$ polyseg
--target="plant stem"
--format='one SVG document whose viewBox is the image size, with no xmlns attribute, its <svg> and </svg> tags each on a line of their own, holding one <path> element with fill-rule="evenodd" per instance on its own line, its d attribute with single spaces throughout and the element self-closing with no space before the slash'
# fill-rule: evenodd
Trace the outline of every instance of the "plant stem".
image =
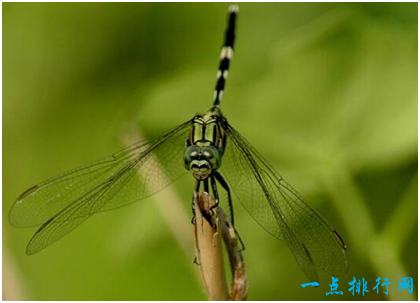
<svg viewBox="0 0 420 303">
<path fill-rule="evenodd" d="M 228 218 L 220 207 L 212 208 L 214 201 L 212 197 L 205 192 L 194 199 L 196 216 L 194 224 L 195 229 L 196 252 L 198 264 L 209 300 L 245 300 L 247 296 L 248 284 L 243 257 L 242 256 L 242 249 L 239 243 L 236 232 Z M 228 253 L 230 265 L 232 273 L 232 282 L 231 293 L 229 294 L 225 269 L 223 259 L 223 251 L 222 238 Z"/>
<path fill-rule="evenodd" d="M 220 221 L 216 219 L 214 222 L 209 222 L 207 214 L 211 212 L 210 208 L 213 204 L 213 199 L 207 193 L 203 193 L 194 199 L 195 207 L 195 223 L 194 221 L 195 233 L 196 253 L 197 263 L 200 270 L 204 286 L 209 300 L 229 300 L 229 294 L 223 259 L 222 241 L 220 229 Z"/>
</svg>

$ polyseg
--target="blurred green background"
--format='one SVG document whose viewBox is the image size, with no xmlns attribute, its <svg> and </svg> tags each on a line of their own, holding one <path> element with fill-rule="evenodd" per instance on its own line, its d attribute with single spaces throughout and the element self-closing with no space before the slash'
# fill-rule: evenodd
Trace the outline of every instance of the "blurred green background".
<svg viewBox="0 0 420 303">
<path fill-rule="evenodd" d="M 159 195 L 127 207 L 95 216 L 66 237 L 41 253 L 30 257 L 25 255 L 25 246 L 35 229 L 18 229 L 10 227 L 7 217 L 11 205 L 20 193 L 34 184 L 61 172 L 121 149 L 124 136 L 135 129 L 142 137 L 153 138 L 210 107 L 228 4 L 66 4 L 4 3 L 3 11 L 3 299 L 56 300 L 190 300 L 206 298 L 195 268 L 190 206 L 193 180 L 187 176 Z M 249 300 L 415 300 L 418 295 L 418 239 L 417 168 L 418 118 L 417 3 L 337 4 L 284 3 L 280 4 L 240 4 L 236 50 L 222 106 L 228 119 L 257 149 L 341 234 L 348 246 L 350 265 L 348 276 L 338 278 L 344 296 L 326 296 L 332 277 L 320 271 L 320 288 L 301 288 L 300 284 L 309 282 L 300 270 L 287 247 L 260 228 L 236 201 L 237 227 L 247 247 L 244 253 L 249 279 Z M 367 280 L 369 293 L 352 296 L 347 290 L 353 277 Z M 373 290 L 378 276 L 391 282 L 388 296 Z M 414 293 L 398 290 L 398 280 L 408 276 L 414 279 Z"/>
</svg>

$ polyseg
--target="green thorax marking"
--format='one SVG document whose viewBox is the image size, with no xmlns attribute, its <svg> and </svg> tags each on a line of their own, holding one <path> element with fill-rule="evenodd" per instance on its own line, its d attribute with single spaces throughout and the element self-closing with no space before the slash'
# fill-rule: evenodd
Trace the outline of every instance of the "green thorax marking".
<svg viewBox="0 0 420 303">
<path fill-rule="evenodd" d="M 193 119 L 192 128 L 190 135 L 190 141 L 193 145 L 202 146 L 206 146 L 211 145 L 215 147 L 223 153 L 226 140 L 225 137 L 225 133 L 223 129 L 220 125 L 220 120 L 221 114 L 219 108 L 214 108 L 216 109 L 212 109 L 202 116 L 198 116 Z"/>
</svg>

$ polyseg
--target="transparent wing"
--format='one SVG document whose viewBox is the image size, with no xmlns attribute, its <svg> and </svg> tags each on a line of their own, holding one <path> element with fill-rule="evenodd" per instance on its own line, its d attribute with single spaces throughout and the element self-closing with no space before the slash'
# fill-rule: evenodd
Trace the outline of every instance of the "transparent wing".
<svg viewBox="0 0 420 303">
<path fill-rule="evenodd" d="M 345 246 L 340 237 L 317 212 L 308 205 L 303 199 L 258 153 L 239 133 L 227 124 L 223 126 L 228 135 L 228 141 L 221 169 L 222 173 L 245 208 L 257 222 L 273 236 L 286 242 L 302 270 L 311 281 L 318 281 L 315 265 L 332 275 L 341 276 L 345 274 L 348 266 Z"/>
<path fill-rule="evenodd" d="M 9 216 L 12 225 L 23 227 L 42 225 L 33 237 L 27 247 L 27 253 L 32 254 L 37 252 L 61 238 L 95 213 L 120 207 L 143 199 L 162 189 L 181 176 L 186 172 L 182 161 L 186 135 L 189 129 L 190 121 L 187 122 L 167 133 L 150 145 L 144 142 L 138 143 L 107 158 L 68 172 L 33 187 L 22 194 L 13 205 Z"/>
</svg>

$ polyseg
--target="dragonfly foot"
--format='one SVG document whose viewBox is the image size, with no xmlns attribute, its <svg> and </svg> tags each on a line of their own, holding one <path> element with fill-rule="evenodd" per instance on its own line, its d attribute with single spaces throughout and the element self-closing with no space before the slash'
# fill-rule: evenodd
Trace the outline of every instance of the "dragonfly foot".
<svg viewBox="0 0 420 303">
<path fill-rule="evenodd" d="M 193 262 L 195 264 L 199 266 L 201 265 L 198 261 L 197 255 L 196 257 L 195 255 Z"/>
</svg>

